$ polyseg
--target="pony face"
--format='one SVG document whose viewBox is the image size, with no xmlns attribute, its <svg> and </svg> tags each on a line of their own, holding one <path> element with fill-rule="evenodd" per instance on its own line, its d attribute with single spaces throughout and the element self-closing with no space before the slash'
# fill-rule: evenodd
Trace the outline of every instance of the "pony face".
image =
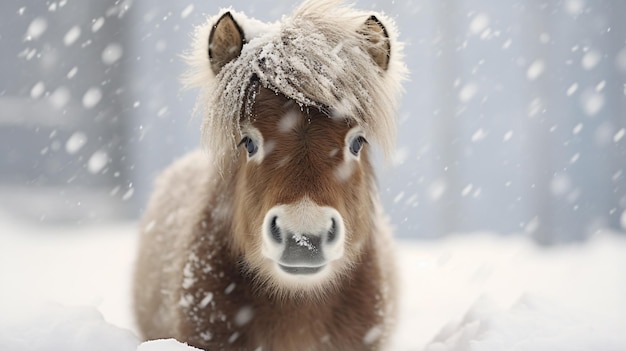
<svg viewBox="0 0 626 351">
<path fill-rule="evenodd" d="M 308 2 L 291 18 L 272 24 L 264 24 L 232 11 L 222 12 L 211 25 L 206 47 L 206 32 L 200 31 L 197 37 L 198 57 L 208 54 L 209 62 L 193 59 L 199 72 L 210 71 L 202 108 L 207 112 L 203 125 L 204 140 L 225 168 L 233 189 L 232 248 L 258 283 L 272 294 L 309 294 L 320 296 L 339 286 L 340 278 L 359 262 L 361 249 L 373 232 L 373 171 L 369 161 L 369 139 L 375 139 L 389 152 L 394 133 L 395 94 L 403 67 L 393 60 L 389 32 L 376 16 L 362 13 L 333 17 L 342 8 L 316 8 L 316 2 Z M 193 81 L 202 84 L 200 77 Z"/>
<path fill-rule="evenodd" d="M 302 108 L 291 100 L 266 88 L 260 88 L 250 114 L 243 120 L 235 185 L 233 232 L 234 245 L 261 281 L 287 291 L 320 291 L 330 286 L 358 260 L 360 249 L 371 231 L 370 214 L 372 210 L 370 195 L 373 172 L 369 161 L 367 139 L 362 129 L 343 118 L 331 118 L 314 108 Z"/>
</svg>

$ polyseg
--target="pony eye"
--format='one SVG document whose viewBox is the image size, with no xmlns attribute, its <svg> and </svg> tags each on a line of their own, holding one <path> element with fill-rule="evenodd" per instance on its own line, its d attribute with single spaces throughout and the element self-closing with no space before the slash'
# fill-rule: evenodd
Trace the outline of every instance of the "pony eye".
<svg viewBox="0 0 626 351">
<path fill-rule="evenodd" d="M 350 151 L 353 155 L 357 156 L 363 146 L 363 144 L 367 142 L 365 138 L 362 136 L 357 136 L 351 141 L 350 146 Z"/>
<path fill-rule="evenodd" d="M 258 151 L 258 147 L 257 146 L 251 138 L 247 136 L 243 138 L 239 144 L 240 145 L 244 145 L 248 154 L 249 157 L 253 156 Z"/>
</svg>

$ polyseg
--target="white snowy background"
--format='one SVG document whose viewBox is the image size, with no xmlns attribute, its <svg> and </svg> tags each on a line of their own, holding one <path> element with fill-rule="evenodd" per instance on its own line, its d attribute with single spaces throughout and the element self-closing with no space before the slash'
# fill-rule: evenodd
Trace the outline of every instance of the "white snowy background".
<svg viewBox="0 0 626 351">
<path fill-rule="evenodd" d="M 626 2 L 579 0 L 547 1 L 357 0 L 357 7 L 385 12 L 397 21 L 411 74 L 400 110 L 398 148 L 392 163 L 380 167 L 379 180 L 384 204 L 395 226 L 399 249 L 398 264 L 403 282 L 399 324 L 391 350 L 626 350 L 626 55 Z M 199 119 L 192 116 L 195 91 L 181 91 L 178 79 L 186 67 L 179 55 L 189 48 L 192 28 L 220 8 L 231 6 L 261 20 L 274 21 L 296 6 L 292 1 L 190 1 L 172 2 L 136 1 L 19 0 L 0 2 L 0 350 L 186 350 L 172 340 L 139 344 L 130 308 L 129 290 L 135 247 L 136 219 L 144 207 L 155 174 L 179 155 L 197 146 Z"/>
</svg>

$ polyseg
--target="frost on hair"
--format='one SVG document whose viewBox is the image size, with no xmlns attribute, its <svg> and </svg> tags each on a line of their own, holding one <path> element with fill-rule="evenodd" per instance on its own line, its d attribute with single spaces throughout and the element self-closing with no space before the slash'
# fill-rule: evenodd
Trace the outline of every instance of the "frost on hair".
<svg viewBox="0 0 626 351">
<path fill-rule="evenodd" d="M 187 58 L 192 67 L 185 77 L 185 85 L 201 87 L 196 109 L 203 117 L 203 142 L 223 167 L 226 161 L 234 159 L 236 145 L 241 132 L 240 121 L 253 94 L 248 93 L 251 82 L 256 79 L 260 84 L 292 99 L 302 106 L 319 108 L 331 117 L 352 119 L 363 128 L 367 136 L 381 145 L 387 156 L 393 152 L 395 135 L 395 115 L 401 83 L 407 73 L 402 56 L 402 44 L 397 41 L 397 33 L 393 20 L 379 13 L 361 12 L 343 4 L 342 0 L 309 0 L 296 9 L 292 15 L 273 23 L 264 23 L 229 9 L 223 10 L 196 30 L 193 51 Z M 214 75 L 209 64 L 207 55 L 210 30 L 227 11 L 244 32 L 245 42 L 239 56 L 224 64 L 218 74 Z M 388 51 L 381 56 L 381 48 Z"/>
</svg>

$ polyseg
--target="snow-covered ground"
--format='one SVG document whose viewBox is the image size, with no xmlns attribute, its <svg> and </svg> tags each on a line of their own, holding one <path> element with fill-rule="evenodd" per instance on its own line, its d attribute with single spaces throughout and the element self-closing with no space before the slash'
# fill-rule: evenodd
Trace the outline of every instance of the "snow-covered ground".
<svg viewBox="0 0 626 351">
<path fill-rule="evenodd" d="M 546 249 L 537 247 L 521 236 L 506 237 L 487 233 L 455 234 L 439 241 L 402 241 L 398 243 L 398 262 L 403 284 L 399 324 L 392 350 L 458 351 L 463 350 L 588 350 L 599 351 L 626 350 L 626 236 L 600 232 L 588 242 Z M 136 242 L 134 224 L 124 224 L 93 227 L 48 227 L 19 223 L 5 217 L 0 218 L 0 351 L 48 350 L 183 351 L 192 349 L 172 340 L 141 343 L 135 335 L 130 305 L 130 277 Z"/>
</svg>

